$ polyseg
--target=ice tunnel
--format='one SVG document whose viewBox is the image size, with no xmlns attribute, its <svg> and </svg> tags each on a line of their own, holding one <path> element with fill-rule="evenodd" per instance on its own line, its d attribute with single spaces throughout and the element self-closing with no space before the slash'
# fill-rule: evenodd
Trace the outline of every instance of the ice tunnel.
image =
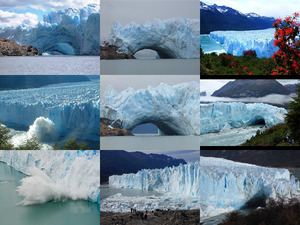
<svg viewBox="0 0 300 225">
<path fill-rule="evenodd" d="M 57 43 L 50 46 L 51 47 L 46 47 L 44 51 L 44 52 L 48 52 L 52 54 L 56 54 L 69 55 L 74 55 L 75 53 L 75 51 L 73 47 L 68 43 Z"/>
</svg>

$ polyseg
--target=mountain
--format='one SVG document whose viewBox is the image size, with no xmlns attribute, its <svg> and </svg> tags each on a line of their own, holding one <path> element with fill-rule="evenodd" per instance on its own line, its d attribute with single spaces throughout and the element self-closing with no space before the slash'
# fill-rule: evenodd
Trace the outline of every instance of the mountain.
<svg viewBox="0 0 300 225">
<path fill-rule="evenodd" d="M 300 83 L 300 82 L 296 84 L 288 84 L 283 86 L 288 89 L 291 93 L 296 93 L 298 86 L 299 88 Z"/>
<path fill-rule="evenodd" d="M 213 31 L 222 30 L 240 30 L 238 31 L 247 30 L 256 30 L 260 29 L 271 28 L 276 19 L 272 17 L 267 17 L 261 16 L 255 13 L 244 14 L 232 8 L 224 6 L 219 6 L 215 4 L 213 5 L 208 5 L 200 1 L 200 25 L 201 29 L 200 30 L 201 34 L 208 34 Z"/>
<path fill-rule="evenodd" d="M 248 97 L 262 97 L 267 95 L 274 94 L 288 95 L 290 94 L 290 90 L 289 90 L 277 81 L 272 79 L 237 79 L 237 80 L 229 82 L 221 88 L 213 93 L 212 96 L 221 97 L 239 98 Z"/>
<path fill-rule="evenodd" d="M 284 168 L 293 167 L 300 167 L 300 152 L 292 150 L 201 150 L 200 152 L 201 156 L 214 157 L 227 159 L 239 162 L 248 163 L 268 167 L 286 167 Z"/>
<path fill-rule="evenodd" d="M 37 88 L 43 86 L 53 84 L 63 83 L 74 82 L 80 82 L 89 81 L 89 80 L 86 76 L 82 75 L 25 75 L 4 75 L 0 76 L 0 90 L 21 89 L 33 88 Z"/>
<path fill-rule="evenodd" d="M 110 151 L 101 151 L 101 183 L 108 181 L 108 177 L 112 175 L 122 174 L 127 173 L 136 173 L 142 169 L 161 169 L 166 167 L 177 166 L 181 163 L 182 164 L 186 164 L 185 160 L 181 159 L 176 159 L 166 155 L 160 154 L 147 154 L 140 152 L 129 152 L 116 150 Z"/>
</svg>

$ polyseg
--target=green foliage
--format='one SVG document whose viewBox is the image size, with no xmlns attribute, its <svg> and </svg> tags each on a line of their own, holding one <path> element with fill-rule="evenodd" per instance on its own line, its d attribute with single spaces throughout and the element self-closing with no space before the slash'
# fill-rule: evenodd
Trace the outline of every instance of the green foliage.
<svg viewBox="0 0 300 225">
<path fill-rule="evenodd" d="M 87 143 L 83 143 L 80 147 L 80 150 L 88 150 L 89 148 Z"/>
<path fill-rule="evenodd" d="M 60 147 L 58 143 L 56 142 L 55 141 L 53 148 L 53 150 L 60 150 Z"/>
<path fill-rule="evenodd" d="M 300 143 L 300 85 L 297 90 L 297 96 L 293 98 L 294 100 L 290 102 L 290 110 L 287 114 L 285 119 L 287 124 L 289 128 L 291 138 L 295 141 L 299 143 Z"/>
<path fill-rule="evenodd" d="M 87 143 L 83 143 L 81 146 L 77 143 L 76 138 L 71 138 L 65 143 L 64 148 L 64 150 L 88 150 L 89 148 Z"/>
<path fill-rule="evenodd" d="M 0 150 L 9 150 L 13 149 L 13 145 L 9 143 L 9 141 L 11 137 L 12 136 L 8 135 L 10 131 L 9 130 L 9 129 L 5 127 L 0 123 Z"/>
<path fill-rule="evenodd" d="M 18 150 L 39 150 L 43 147 L 42 146 L 39 142 L 36 136 L 34 136 L 30 139 L 28 139 L 17 148 L 15 149 Z"/>
</svg>

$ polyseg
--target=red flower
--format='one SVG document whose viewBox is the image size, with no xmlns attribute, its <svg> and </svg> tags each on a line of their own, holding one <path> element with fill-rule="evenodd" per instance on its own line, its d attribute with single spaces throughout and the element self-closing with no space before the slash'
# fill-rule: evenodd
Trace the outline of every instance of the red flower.
<svg viewBox="0 0 300 225">
<path fill-rule="evenodd" d="M 244 67 L 244 70 L 247 70 L 247 67 Z"/>
<path fill-rule="evenodd" d="M 249 75 L 253 75 L 253 73 L 251 72 L 249 72 Z"/>
</svg>

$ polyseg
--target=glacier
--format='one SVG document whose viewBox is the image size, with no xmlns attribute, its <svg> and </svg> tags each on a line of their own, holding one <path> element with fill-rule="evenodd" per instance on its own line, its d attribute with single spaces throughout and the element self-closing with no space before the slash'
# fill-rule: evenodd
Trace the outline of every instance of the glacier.
<svg viewBox="0 0 300 225">
<path fill-rule="evenodd" d="M 293 198 L 299 198 L 300 194 L 299 181 L 295 181 L 295 179 L 287 169 L 268 168 L 244 163 L 235 162 L 219 158 L 205 157 L 200 156 L 200 164 L 200 218 L 203 219 L 223 213 L 243 208 L 252 202 L 261 199 L 267 202 L 271 199 L 278 201 L 281 199 L 287 200 Z"/>
<path fill-rule="evenodd" d="M 21 185 L 17 188 L 18 194 L 25 198 L 19 203 L 24 205 L 41 204 L 53 200 L 58 201 L 62 201 L 66 199 L 78 200 L 79 199 L 86 200 L 100 204 L 100 151 L 92 150 L 82 151 L 84 150 L 72 151 L 36 150 L 25 151 L 8 150 L 4 151 L 0 151 L 0 161 L 29 176 L 21 179 Z"/>
<path fill-rule="evenodd" d="M 38 49 L 39 52 L 45 55 L 51 54 L 76 55 L 100 55 L 100 4 L 90 4 L 82 9 L 76 9 L 70 8 L 63 11 L 62 10 L 48 13 L 48 15 L 44 15 L 43 20 L 39 22 L 37 26 L 33 27 L 24 26 L 0 28 L 0 38 L 10 39 L 15 41 L 21 45 L 28 45 L 33 46 Z"/>
<path fill-rule="evenodd" d="M 135 208 L 138 210 L 154 210 L 159 208 L 178 209 L 199 209 L 200 205 L 199 201 L 200 191 L 200 162 L 198 161 L 193 163 L 181 164 L 178 166 L 168 167 L 161 169 L 144 169 L 139 171 L 135 174 L 114 175 L 109 177 L 109 188 L 123 188 L 139 190 L 159 192 L 161 195 L 139 196 L 126 197 L 119 193 L 100 201 L 102 202 L 100 207 L 101 211 L 110 211 L 119 212 L 130 211 L 130 208 Z"/>
<path fill-rule="evenodd" d="M 216 102 L 218 103 L 202 104 L 200 106 L 200 122 L 201 126 L 200 130 L 200 134 L 212 133 L 213 132 L 218 132 L 224 129 L 232 128 L 236 128 L 246 126 L 254 125 L 264 121 L 265 125 L 269 127 L 273 126 L 279 123 L 284 123 L 285 114 L 288 112 L 283 108 L 281 108 L 274 106 L 262 103 L 254 103 L 248 104 L 237 102 L 228 103 Z"/>
<path fill-rule="evenodd" d="M 221 44 L 222 44 L 226 51 L 228 53 L 232 54 L 236 56 L 243 56 L 243 51 L 247 51 L 251 49 L 256 51 L 257 57 L 261 58 L 265 57 L 266 58 L 270 58 L 273 54 L 273 53 L 278 51 L 280 49 L 276 46 L 274 46 L 274 40 L 275 42 L 274 36 L 275 30 L 273 27 L 268 29 L 261 30 L 241 31 L 215 31 L 210 33 L 210 37 L 214 39 Z"/>
<path fill-rule="evenodd" d="M 0 96 L 0 119 L 7 127 L 14 127 L 15 125 L 29 127 L 29 133 L 34 134 L 42 141 L 55 141 L 60 137 L 75 137 L 79 139 L 95 141 L 99 143 L 100 129 L 100 86 L 99 81 L 89 82 L 73 83 L 57 85 L 42 88 L 1 91 Z"/>
<path fill-rule="evenodd" d="M 114 22 L 111 29 L 111 33 L 106 41 L 108 45 L 113 45 L 117 46 L 119 52 L 125 53 L 133 55 L 140 50 L 145 49 L 151 49 L 157 52 L 160 58 L 182 58 L 186 59 L 195 58 L 200 58 L 200 19 L 194 19 L 172 18 L 173 19 L 162 20 L 156 19 L 152 22 L 147 21 L 145 24 L 136 24 L 133 22 L 124 26 L 123 26 L 117 21 Z"/>
<path fill-rule="evenodd" d="M 138 125 L 146 123 L 152 123 L 157 126 L 162 134 L 171 135 L 200 135 L 200 86 L 199 82 L 193 81 L 194 82 L 183 83 L 170 86 L 164 83 L 161 84 L 154 88 L 150 86 L 146 89 L 141 89 L 136 91 L 132 88 L 129 88 L 118 94 L 111 85 L 107 87 L 100 103 L 100 118 L 112 121 L 110 125 L 119 124 L 123 129 L 131 130 Z"/>
</svg>

